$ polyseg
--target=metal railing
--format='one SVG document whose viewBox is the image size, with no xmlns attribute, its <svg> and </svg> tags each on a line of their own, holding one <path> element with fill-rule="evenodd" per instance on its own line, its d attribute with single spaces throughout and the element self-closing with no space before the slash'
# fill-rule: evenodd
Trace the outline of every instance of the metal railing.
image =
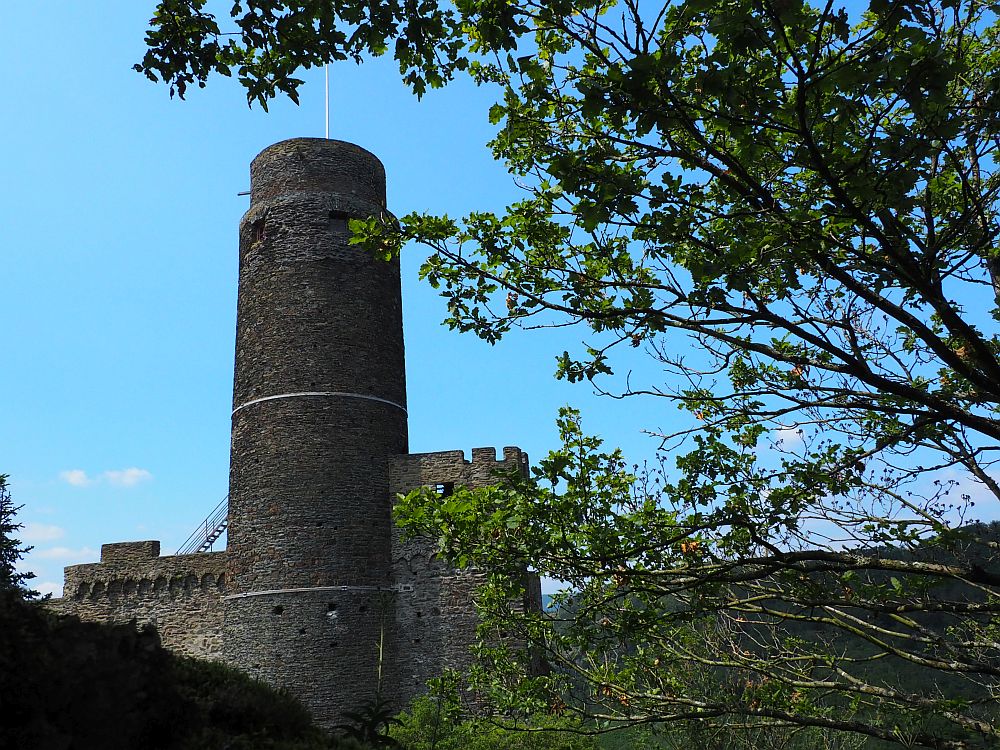
<svg viewBox="0 0 1000 750">
<path fill-rule="evenodd" d="M 176 555 L 184 555 L 211 551 L 214 542 L 224 533 L 228 526 L 228 504 L 229 496 L 227 495 L 204 521 L 188 538 L 177 551 Z"/>
</svg>

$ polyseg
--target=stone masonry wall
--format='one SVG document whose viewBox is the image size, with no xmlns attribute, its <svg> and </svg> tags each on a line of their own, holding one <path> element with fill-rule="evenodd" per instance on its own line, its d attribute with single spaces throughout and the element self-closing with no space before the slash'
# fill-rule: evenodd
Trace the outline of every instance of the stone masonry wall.
<svg viewBox="0 0 1000 750">
<path fill-rule="evenodd" d="M 386 206 L 384 168 L 374 155 L 355 145 L 327 139 L 295 138 L 265 148 L 251 164 L 251 205 L 240 224 L 240 258 L 227 541 L 230 592 L 224 599 L 224 661 L 272 685 L 286 688 L 304 702 L 319 724 L 330 728 L 375 695 L 379 670 L 378 645 L 384 638 L 378 594 L 391 594 L 389 457 L 407 452 L 407 422 L 399 262 L 385 263 L 350 243 L 349 219 L 383 215 Z"/>
<path fill-rule="evenodd" d="M 435 558 L 433 544 L 427 540 L 402 541 L 399 529 L 392 527 L 392 579 L 396 593 L 346 590 L 352 587 L 331 586 L 300 592 L 293 603 L 283 594 L 253 596 L 244 603 L 254 608 L 249 636 L 252 643 L 230 642 L 223 652 L 223 631 L 232 632 L 233 622 L 226 624 L 223 598 L 243 599 L 226 584 L 228 552 L 160 557 L 157 540 L 102 545 L 101 562 L 66 567 L 63 598 L 49 601 L 51 610 L 99 622 L 127 622 L 134 619 L 139 627 L 148 623 L 156 626 L 164 646 L 183 655 L 231 661 L 252 675 L 263 678 L 269 667 L 279 672 L 293 653 L 299 661 L 306 654 L 335 672 L 342 679 L 353 680 L 358 689 L 373 686 L 375 676 L 354 661 L 369 659 L 376 644 L 372 636 L 383 611 L 389 613 L 384 684 L 387 696 L 400 708 L 425 689 L 426 681 L 448 669 L 464 670 L 470 663 L 477 619 L 472 599 L 483 574 L 452 569 Z M 393 497 L 419 486 L 478 487 L 496 483 L 498 471 L 527 470 L 527 454 L 508 446 L 498 461 L 495 448 L 473 448 L 471 462 L 459 451 L 392 456 L 388 483 Z M 296 694 L 314 704 L 322 699 L 317 681 L 300 674 Z M 272 654 L 274 663 L 262 664 L 262 654 Z"/>
<path fill-rule="evenodd" d="M 395 618 L 394 643 L 390 652 L 398 656 L 393 670 L 400 692 L 398 699 L 401 706 L 423 691 L 427 680 L 440 675 L 446 669 L 464 670 L 471 662 L 470 647 L 474 640 L 477 621 L 473 600 L 475 589 L 484 581 L 481 573 L 451 569 L 434 557 L 434 545 L 429 540 L 415 539 L 403 543 L 399 529 L 393 526 L 392 559 L 394 580 L 398 589 Z M 497 472 L 515 470 L 527 472 L 528 456 L 517 447 L 504 447 L 502 459 L 498 460 L 495 448 L 477 448 L 472 450 L 472 461 L 467 461 L 462 450 L 394 456 L 390 468 L 390 487 L 393 494 L 404 494 L 416 487 L 444 485 L 445 492 L 452 486 L 480 487 L 497 483 Z"/>
<path fill-rule="evenodd" d="M 47 605 L 55 612 L 76 615 L 85 620 L 99 622 L 127 622 L 134 619 L 138 627 L 148 624 L 155 626 L 165 647 L 184 655 L 210 659 L 220 659 L 222 642 L 222 597 L 225 593 L 227 554 L 222 552 L 159 557 L 160 544 L 157 540 L 102 545 L 100 562 L 66 567 L 63 598 L 50 600 Z"/>
</svg>

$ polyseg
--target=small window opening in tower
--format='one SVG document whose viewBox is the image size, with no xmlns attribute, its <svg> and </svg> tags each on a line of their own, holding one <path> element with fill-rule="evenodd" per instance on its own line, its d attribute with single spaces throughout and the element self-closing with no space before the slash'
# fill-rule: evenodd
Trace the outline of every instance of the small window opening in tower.
<svg viewBox="0 0 1000 750">
<path fill-rule="evenodd" d="M 277 615 L 281 615 L 284 611 L 284 607 L 280 605 L 276 605 L 278 606 L 273 607 L 272 612 L 273 614 Z"/>
<path fill-rule="evenodd" d="M 451 496 L 454 492 L 454 483 L 449 482 L 447 483 L 440 483 L 435 486 L 435 491 L 439 497 L 444 498 Z"/>
<path fill-rule="evenodd" d="M 255 242 L 263 241 L 266 236 L 265 221 L 262 219 L 252 224 L 252 241 Z"/>
<path fill-rule="evenodd" d="M 329 212 L 330 228 L 335 232 L 347 234 L 348 230 L 348 222 L 351 217 L 347 212 L 334 209 Z"/>
</svg>

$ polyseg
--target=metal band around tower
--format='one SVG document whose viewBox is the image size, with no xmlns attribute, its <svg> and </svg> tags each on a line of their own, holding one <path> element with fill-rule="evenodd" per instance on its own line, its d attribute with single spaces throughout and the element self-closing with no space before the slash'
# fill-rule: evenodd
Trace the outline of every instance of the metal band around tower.
<svg viewBox="0 0 1000 750">
<path fill-rule="evenodd" d="M 223 601 L 278 595 L 306 593 L 340 592 L 363 593 L 378 593 L 382 592 L 403 593 L 412 593 L 415 587 L 411 584 L 396 584 L 387 586 L 371 585 L 345 585 L 304 587 L 255 591 L 228 595 L 221 597 Z"/>
<path fill-rule="evenodd" d="M 272 395 L 251 400 L 234 409 L 231 416 L 235 416 L 236 413 L 249 406 L 262 402 L 273 400 L 302 397 L 331 397 L 354 398 L 380 402 L 394 407 L 408 415 L 406 408 L 399 404 L 386 399 L 374 396 L 348 392 L 296 392 L 291 393 Z"/>
</svg>

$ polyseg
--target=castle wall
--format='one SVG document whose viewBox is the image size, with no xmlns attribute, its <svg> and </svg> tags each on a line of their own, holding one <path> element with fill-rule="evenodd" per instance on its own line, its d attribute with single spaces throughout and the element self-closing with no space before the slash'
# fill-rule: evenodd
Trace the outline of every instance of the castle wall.
<svg viewBox="0 0 1000 750">
<path fill-rule="evenodd" d="M 227 585 L 228 552 L 159 557 L 159 541 L 143 541 L 102 545 L 101 562 L 65 568 L 64 598 L 49 600 L 51 610 L 98 622 L 135 622 L 155 625 L 165 647 L 184 655 L 225 661 L 250 674 L 290 688 L 308 705 L 315 706 L 330 698 L 321 671 L 340 681 L 348 692 L 358 690 L 356 704 L 376 685 L 379 639 L 383 650 L 383 694 L 400 708 L 426 689 L 426 681 L 449 669 L 464 670 L 472 663 L 470 647 L 474 641 L 477 619 L 472 596 L 485 577 L 476 571 L 454 570 L 436 558 L 434 543 L 417 538 L 403 542 L 399 528 L 392 527 L 392 573 L 382 586 L 334 585 L 240 592 Z M 481 487 L 496 483 L 498 472 L 527 471 L 527 454 L 508 446 L 499 460 L 494 448 L 474 448 L 470 462 L 460 450 L 389 457 L 388 482 L 392 498 L 420 486 Z M 346 700 L 330 716 L 357 707 Z M 223 651 L 223 633 L 229 634 Z M 536 586 L 531 596 L 540 599 Z"/>
<path fill-rule="evenodd" d="M 148 624 L 155 625 L 164 646 L 180 654 L 207 659 L 220 659 L 222 654 L 222 597 L 226 590 L 227 554 L 223 552 L 159 557 L 159 541 L 142 541 L 102 545 L 101 562 L 67 567 L 65 571 L 64 597 L 48 601 L 49 608 L 58 613 L 75 615 L 87 621 L 120 623 L 135 620 L 138 627 Z"/>
<path fill-rule="evenodd" d="M 383 695 L 400 708 L 444 670 L 469 667 L 477 620 L 472 598 L 483 575 L 452 569 L 435 559 L 433 545 L 424 539 L 404 542 L 389 517 L 394 496 L 420 486 L 480 487 L 496 483 L 498 471 L 527 471 L 527 456 L 517 449 L 474 448 L 469 462 L 461 450 L 408 455 L 401 291 L 398 260 L 383 262 L 350 243 L 349 219 L 386 215 L 385 172 L 377 157 L 355 145 L 333 140 L 300 138 L 277 143 L 261 152 L 251 164 L 251 205 L 241 221 L 227 551 L 160 558 L 158 541 L 103 545 L 101 563 L 66 568 L 65 598 L 51 601 L 51 609 L 94 621 L 152 623 L 167 647 L 182 654 L 217 659 L 300 697 L 321 725 L 332 727 L 374 695 L 381 670 Z M 541 600 L 535 585 L 529 598 Z"/>
<path fill-rule="evenodd" d="M 470 648 L 475 639 L 477 617 L 473 603 L 474 590 L 485 581 L 483 574 L 475 571 L 452 569 L 436 558 L 433 541 L 422 539 L 402 540 L 400 529 L 394 526 L 392 544 L 393 577 L 399 591 L 396 598 L 393 652 L 396 656 L 393 672 L 399 691 L 398 700 L 401 706 L 425 690 L 426 680 L 439 676 L 446 669 L 465 670 L 472 662 Z M 494 448 L 477 448 L 472 450 L 472 461 L 467 461 L 462 450 L 394 456 L 390 468 L 390 485 L 393 495 L 407 493 L 415 487 L 443 485 L 446 492 L 453 486 L 480 487 L 496 484 L 498 472 L 527 471 L 528 457 L 518 448 L 506 447 L 499 461 Z M 540 591 L 533 585 L 532 589 L 541 607 Z"/>
</svg>

